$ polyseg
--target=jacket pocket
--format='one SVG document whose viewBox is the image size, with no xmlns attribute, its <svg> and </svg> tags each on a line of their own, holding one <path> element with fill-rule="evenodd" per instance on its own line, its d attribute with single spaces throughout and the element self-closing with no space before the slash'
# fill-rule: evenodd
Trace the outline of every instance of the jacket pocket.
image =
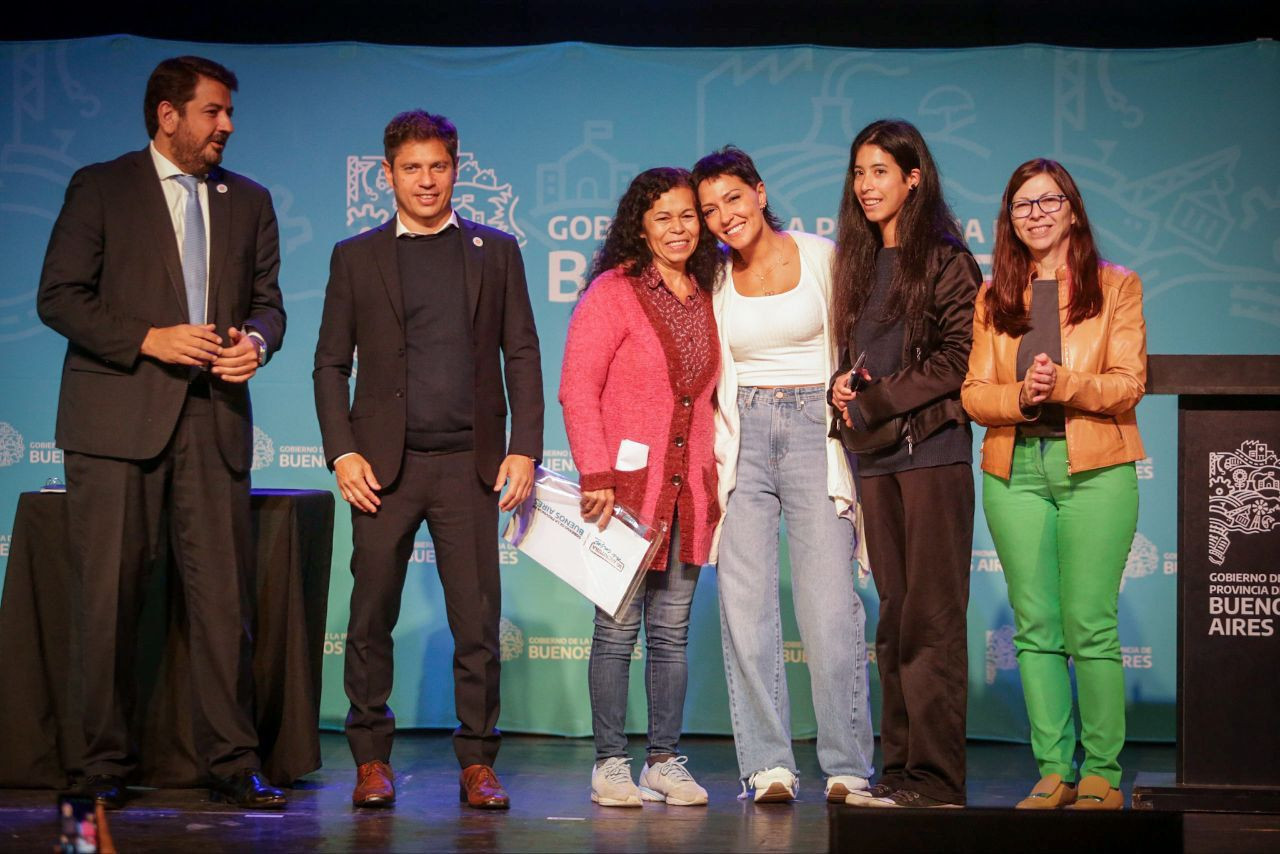
<svg viewBox="0 0 1280 854">
<path fill-rule="evenodd" d="M 646 497 L 649 468 L 647 465 L 639 469 L 624 471 L 613 469 L 615 484 L 615 499 L 617 503 L 621 504 L 634 516 L 645 524 L 651 524 L 651 520 L 642 516 L 642 510 Z"/>
</svg>

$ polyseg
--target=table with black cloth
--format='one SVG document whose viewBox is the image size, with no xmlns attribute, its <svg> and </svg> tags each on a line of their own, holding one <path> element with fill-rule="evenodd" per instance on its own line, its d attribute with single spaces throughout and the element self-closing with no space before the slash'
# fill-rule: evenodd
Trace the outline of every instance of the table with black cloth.
<svg viewBox="0 0 1280 854">
<path fill-rule="evenodd" d="M 0 609 L 0 787 L 63 788 L 76 775 L 83 744 L 78 644 L 94 642 L 77 631 L 78 584 L 71 560 L 66 497 L 59 493 L 23 493 L 19 499 Z M 318 722 L 334 511 L 334 499 L 329 491 L 256 489 L 251 502 L 256 552 L 256 612 L 253 616 L 255 717 L 264 771 L 274 785 L 286 785 L 320 767 Z M 195 751 L 184 607 L 175 568 L 165 559 L 150 567 L 135 653 L 137 700 L 131 731 L 137 740 L 139 767 L 134 784 L 159 787 L 197 786 L 206 783 L 204 763 Z"/>
</svg>

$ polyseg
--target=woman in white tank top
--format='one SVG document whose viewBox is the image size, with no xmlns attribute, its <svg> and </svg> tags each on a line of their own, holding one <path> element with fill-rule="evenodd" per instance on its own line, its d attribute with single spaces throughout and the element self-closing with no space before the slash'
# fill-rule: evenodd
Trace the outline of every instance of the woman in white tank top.
<svg viewBox="0 0 1280 854">
<path fill-rule="evenodd" d="M 799 783 L 792 745 L 779 590 L 780 523 L 786 519 L 794 610 L 809 669 L 818 734 L 817 750 L 829 800 L 843 802 L 848 794 L 866 789 L 873 771 L 864 611 L 854 587 L 855 508 L 849 461 L 839 441 L 826 438 L 833 413 L 827 402 L 825 384 L 835 368 L 833 338 L 828 316 L 832 242 L 814 235 L 784 231 L 768 207 L 765 186 L 749 156 L 729 146 L 701 159 L 692 172 L 705 225 L 730 251 L 712 304 L 722 342 L 715 445 L 722 521 L 711 549 L 717 569 L 725 666 L 743 794 L 758 802 L 794 800 Z"/>
</svg>

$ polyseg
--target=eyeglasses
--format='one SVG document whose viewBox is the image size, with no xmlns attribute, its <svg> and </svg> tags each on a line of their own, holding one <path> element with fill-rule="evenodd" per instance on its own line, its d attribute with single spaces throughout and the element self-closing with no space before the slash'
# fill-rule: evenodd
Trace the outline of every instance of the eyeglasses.
<svg viewBox="0 0 1280 854">
<path fill-rule="evenodd" d="M 1030 216 L 1034 207 L 1038 205 L 1043 214 L 1052 214 L 1057 212 L 1069 201 L 1064 194 L 1047 194 L 1035 199 L 1015 201 L 1008 206 L 1013 219 L 1022 219 Z"/>
</svg>

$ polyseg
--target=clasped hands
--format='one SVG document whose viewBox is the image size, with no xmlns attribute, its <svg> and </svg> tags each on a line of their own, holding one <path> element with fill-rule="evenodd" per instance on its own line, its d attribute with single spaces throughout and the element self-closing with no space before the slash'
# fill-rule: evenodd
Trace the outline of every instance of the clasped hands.
<svg viewBox="0 0 1280 854">
<path fill-rule="evenodd" d="M 229 346 L 224 346 L 222 338 L 216 333 L 214 324 L 179 324 L 174 326 L 150 328 L 141 345 L 141 354 L 168 364 L 208 367 L 212 374 L 227 382 L 245 383 L 255 374 L 260 362 L 259 353 L 261 345 L 238 328 L 228 327 Z"/>
<path fill-rule="evenodd" d="M 1047 399 L 1056 383 L 1056 366 L 1047 354 L 1041 353 L 1035 356 L 1026 373 L 1019 392 L 1019 405 L 1024 410 L 1034 409 Z"/>
</svg>

